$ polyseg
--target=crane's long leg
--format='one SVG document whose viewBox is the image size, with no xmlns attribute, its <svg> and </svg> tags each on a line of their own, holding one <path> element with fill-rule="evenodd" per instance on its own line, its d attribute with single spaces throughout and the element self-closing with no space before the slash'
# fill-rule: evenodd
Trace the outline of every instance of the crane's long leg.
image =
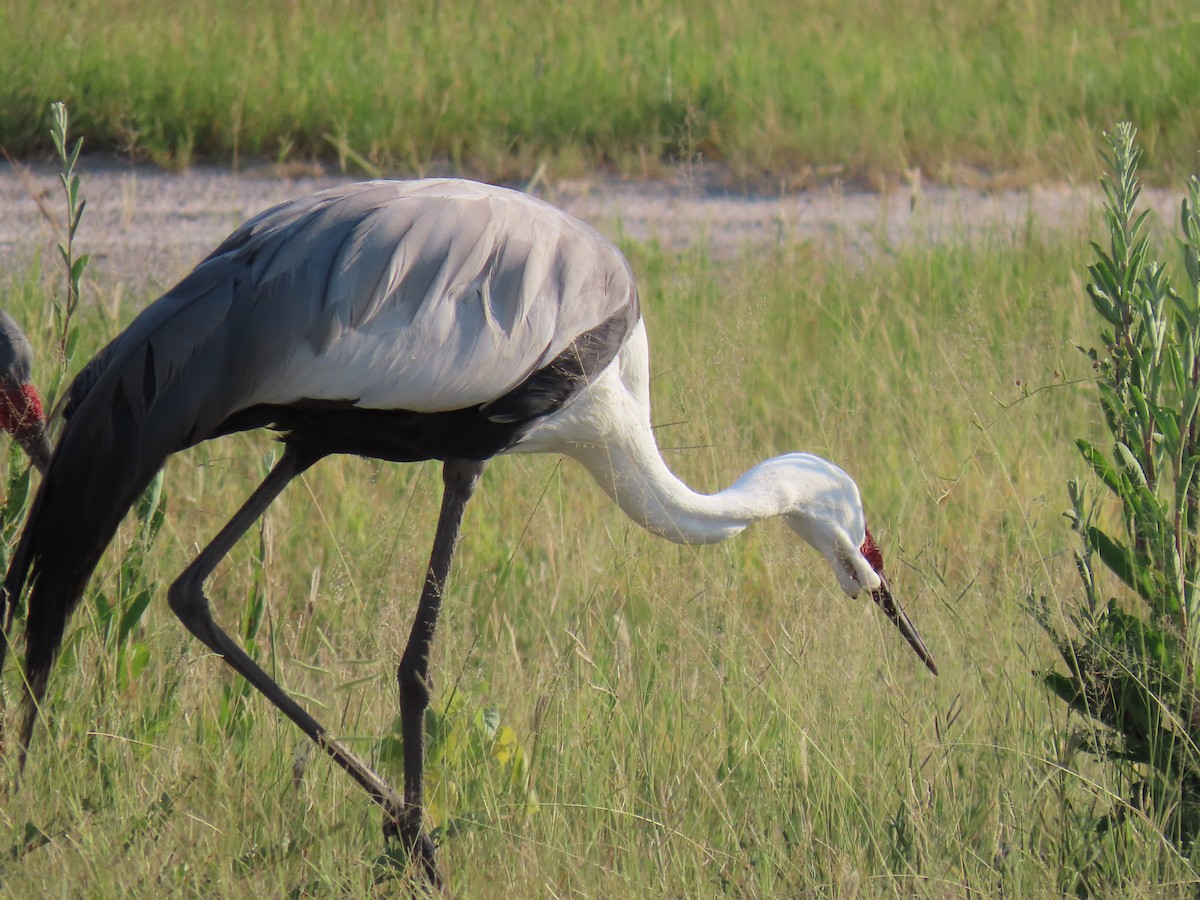
<svg viewBox="0 0 1200 900">
<path fill-rule="evenodd" d="M 203 592 L 203 583 L 218 563 L 288 484 L 316 460 L 300 460 L 286 451 L 284 456 L 239 510 L 172 585 L 169 594 L 171 608 L 189 631 L 223 659 L 291 720 L 362 786 L 372 798 L 383 807 L 388 818 L 398 824 L 403 814 L 403 801 L 396 791 L 347 748 L 328 734 L 324 728 L 282 690 L 212 619 L 208 601 Z"/>
<path fill-rule="evenodd" d="M 424 715 L 429 703 L 431 691 L 428 670 L 429 655 L 457 537 L 466 505 L 474 491 L 485 465 L 484 461 L 464 460 L 447 460 L 443 467 L 444 490 L 440 514 L 425 581 L 411 633 L 397 670 L 405 769 L 404 815 L 399 824 L 400 836 L 410 855 L 422 864 L 426 874 L 435 885 L 441 883 L 434 860 L 434 846 L 423 830 Z"/>
</svg>

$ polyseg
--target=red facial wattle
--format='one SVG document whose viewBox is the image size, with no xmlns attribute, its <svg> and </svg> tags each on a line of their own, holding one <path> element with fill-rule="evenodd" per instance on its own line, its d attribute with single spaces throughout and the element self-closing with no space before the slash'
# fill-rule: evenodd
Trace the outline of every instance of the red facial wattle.
<svg viewBox="0 0 1200 900">
<path fill-rule="evenodd" d="M 865 539 L 860 550 L 863 556 L 870 564 L 876 573 L 882 575 L 884 566 L 882 555 L 875 542 L 869 530 L 865 528 Z"/>
<path fill-rule="evenodd" d="M 0 387 L 0 428 L 19 438 L 35 434 L 44 427 L 45 417 L 40 397 L 32 384 L 25 384 L 15 388 Z"/>
</svg>

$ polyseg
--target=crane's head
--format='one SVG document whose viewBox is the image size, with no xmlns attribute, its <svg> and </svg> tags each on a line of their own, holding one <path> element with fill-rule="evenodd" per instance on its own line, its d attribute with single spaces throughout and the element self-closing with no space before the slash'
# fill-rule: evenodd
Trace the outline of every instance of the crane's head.
<svg viewBox="0 0 1200 900">
<path fill-rule="evenodd" d="M 865 588 L 880 608 L 895 625 L 926 666 L 936 675 L 937 668 L 921 637 L 895 600 L 885 577 L 882 555 L 865 523 L 863 509 L 857 485 L 845 472 L 824 460 L 808 454 L 794 453 L 774 460 L 790 475 L 781 482 L 790 487 L 783 517 L 790 527 L 825 556 L 832 568 L 840 586 L 849 597 L 856 598 Z"/>
<path fill-rule="evenodd" d="M 40 396 L 30 380 L 32 351 L 28 341 L 12 319 L 0 309 L 0 428 L 9 433 L 22 447 L 39 470 L 45 472 L 50 456 L 50 447 L 45 432 L 46 421 Z"/>
</svg>

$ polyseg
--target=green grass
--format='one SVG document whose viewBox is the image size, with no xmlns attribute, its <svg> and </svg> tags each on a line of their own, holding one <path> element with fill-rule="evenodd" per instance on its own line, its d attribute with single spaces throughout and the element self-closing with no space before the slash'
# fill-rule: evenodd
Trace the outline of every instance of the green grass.
<svg viewBox="0 0 1200 900">
<path fill-rule="evenodd" d="M 699 488 L 721 488 L 758 459 L 794 448 L 835 458 L 858 479 L 895 588 L 943 669 L 933 680 L 870 603 L 846 601 L 821 558 L 776 523 L 715 547 L 677 548 L 629 524 L 573 463 L 537 457 L 496 460 L 469 512 L 433 662 L 436 704 L 456 693 L 468 714 L 493 705 L 527 754 L 534 799 L 509 787 L 500 768 L 474 761 L 444 775 L 461 787 L 440 856 L 455 897 L 554 896 L 1050 895 L 1084 885 L 1110 895 L 1191 895 L 1200 879 L 1144 819 L 1134 817 L 1101 838 L 1092 830 L 1111 799 L 1106 775 L 1066 737 L 1077 727 L 1031 674 L 1055 655 L 1021 605 L 1031 590 L 1065 599 L 1074 588 L 1064 480 L 1080 470 L 1070 440 L 1095 433 L 1086 359 L 1071 346 L 1091 333 L 1079 278 L 1087 248 L 1081 235 L 1044 235 L 1035 222 L 1013 234 L 994 233 L 969 246 L 913 247 L 863 263 L 810 244 L 748 250 L 730 263 L 633 245 L 651 339 L 655 420 L 670 465 Z M 248 698 L 233 729 L 221 707 L 239 682 L 174 622 L 161 589 L 134 637 L 150 650 L 148 667 L 122 684 L 84 609 L 73 622 L 75 648 L 58 668 L 25 780 L 0 807 L 0 891 L 11 896 L 362 896 L 397 892 L 396 873 L 378 867 L 380 814 L 348 779 L 314 751 L 298 765 L 305 739 L 257 696 Z M 393 669 L 415 605 L 438 499 L 436 466 L 325 460 L 270 509 L 265 530 L 244 540 L 211 584 L 218 619 L 235 627 L 260 576 L 268 597 L 258 656 L 323 720 L 369 757 L 378 754 L 397 708 Z M 167 473 L 168 518 L 146 573 L 166 585 L 258 480 L 269 441 L 259 435 L 223 439 L 173 459 Z M 28 324 L 44 321 L 43 291 L 28 277 L 0 286 L 4 306 Z M 113 333 L 97 307 L 83 306 L 78 364 Z M 112 590 L 120 548 L 105 560 L 92 587 Z M 48 334 L 32 329 L 44 367 L 51 356 Z M 10 703 L 20 689 L 11 670 L 4 680 Z"/>
<path fill-rule="evenodd" d="M 573 174 L 603 163 L 635 175 L 654 174 L 670 161 L 724 161 L 736 175 L 790 184 L 834 175 L 883 185 L 918 167 L 928 179 L 1001 182 L 1090 179 L 1099 168 L 1095 134 L 1122 118 L 1138 122 L 1156 179 L 1194 171 L 1200 130 L 1192 99 L 1200 93 L 1200 17 L 1189 0 L 1075 4 L 979 2 L 958 5 L 926 0 L 785 3 L 780 0 L 734 0 L 708 5 L 653 0 L 639 4 L 342 2 L 255 4 L 213 0 L 191 10 L 142 0 L 14 0 L 0 7 L 0 147 L 19 157 L 49 153 L 47 111 L 51 100 L 67 101 L 90 152 L 107 150 L 181 167 L 197 160 L 216 162 L 338 160 L 354 169 L 417 173 L 449 168 L 493 178 L 527 178 L 544 163 L 551 174 Z"/>
</svg>

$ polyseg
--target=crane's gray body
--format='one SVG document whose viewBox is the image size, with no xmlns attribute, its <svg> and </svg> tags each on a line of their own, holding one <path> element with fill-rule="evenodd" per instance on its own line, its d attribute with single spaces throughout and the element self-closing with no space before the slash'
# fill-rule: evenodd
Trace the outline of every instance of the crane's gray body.
<svg viewBox="0 0 1200 900">
<path fill-rule="evenodd" d="M 511 190 L 456 180 L 361 183 L 284 203 L 246 222 L 177 286 L 141 314 L 85 371 L 70 392 L 67 417 L 104 381 L 129 379 L 131 356 L 145 357 L 135 381 L 121 388 L 139 418 L 164 396 L 188 418 L 186 444 L 235 428 L 275 423 L 269 411 L 225 422 L 245 410 L 328 405 L 364 410 L 442 413 L 485 406 L 490 422 L 536 419 L 550 409 L 522 409 L 509 395 L 540 371 L 569 356 L 585 382 L 611 360 L 640 315 L 632 275 L 621 253 L 595 230 L 550 205 Z"/>
<path fill-rule="evenodd" d="M 30 381 L 33 356 L 33 352 L 28 340 L 22 330 L 6 311 L 0 309 L 0 378 L 12 388 L 20 387 Z"/>
<path fill-rule="evenodd" d="M 610 365 L 641 317 L 633 277 L 620 251 L 596 231 L 548 204 L 512 190 L 457 180 L 359 183 L 284 203 L 243 224 L 176 286 L 146 309 L 80 373 L 68 392 L 63 432 L 4 584 L 9 599 L 33 580 L 28 629 L 28 672 L 43 684 L 67 618 L 125 512 L 172 452 L 225 433 L 264 426 L 276 428 L 295 456 L 311 461 L 331 453 L 357 453 L 393 460 L 486 458 L 515 447 Z"/>
</svg>

